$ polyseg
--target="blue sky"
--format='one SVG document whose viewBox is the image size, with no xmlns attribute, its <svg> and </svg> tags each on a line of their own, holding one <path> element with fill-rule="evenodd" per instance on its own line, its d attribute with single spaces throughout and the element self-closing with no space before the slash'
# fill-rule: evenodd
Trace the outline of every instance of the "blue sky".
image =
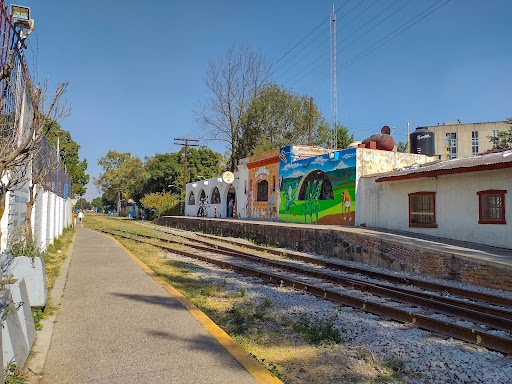
<svg viewBox="0 0 512 384">
<path fill-rule="evenodd" d="M 194 1 L 69 1 L 28 0 L 18 3 L 31 7 L 36 30 L 29 38 L 28 56 L 37 79 L 49 78 L 53 90 L 59 82 L 69 81 L 70 89 L 66 96 L 72 107 L 72 115 L 61 123 L 81 146 L 80 155 L 88 160 L 90 176 L 97 176 L 101 170 L 96 161 L 111 149 L 143 157 L 180 150 L 173 143 L 173 137 L 197 138 L 201 134 L 194 113 L 205 94 L 203 79 L 210 58 L 218 59 L 236 42 L 250 43 L 265 54 L 269 62 L 275 62 L 323 21 L 325 25 L 320 27 L 277 64 L 272 80 L 296 92 L 312 96 L 326 117 L 330 117 L 329 46 L 328 22 L 333 2 L 321 0 L 248 1 L 244 0 Z M 348 67 L 344 64 L 430 6 L 431 10 L 444 3 L 431 0 L 339 0 L 335 2 L 338 22 L 338 78 L 338 119 L 352 131 L 359 140 L 379 132 L 383 124 L 396 128 L 393 134 L 396 140 L 406 140 L 407 122 L 413 127 L 450 121 L 473 122 L 497 121 L 512 117 L 512 26 L 510 22 L 512 2 L 508 0 L 452 0 L 390 41 Z M 89 200 L 99 194 L 91 183 L 86 196 Z M 219 143 L 209 143 L 212 149 L 225 152 Z M 395 14 L 378 23 L 397 9 Z"/>
</svg>

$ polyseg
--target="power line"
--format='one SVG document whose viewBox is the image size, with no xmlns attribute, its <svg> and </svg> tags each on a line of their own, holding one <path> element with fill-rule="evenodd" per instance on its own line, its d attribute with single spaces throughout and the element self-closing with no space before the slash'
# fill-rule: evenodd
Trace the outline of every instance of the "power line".
<svg viewBox="0 0 512 384">
<path fill-rule="evenodd" d="M 349 21 L 341 26 L 342 27 L 337 30 L 338 32 L 342 30 L 372 7 L 380 0 L 376 0 L 372 3 L 361 12 Z M 319 60 L 329 54 L 329 52 L 325 52 L 324 54 L 319 57 L 307 66 L 301 70 L 295 75 L 291 78 L 284 82 L 283 85 L 287 83 L 304 71 L 310 67 Z M 308 53 L 310 54 L 319 48 L 323 45 L 326 39 L 312 50 Z M 347 15 L 364 1 L 364 0 L 346 14 L 339 19 L 340 20 L 347 16 Z M 288 71 L 296 65 L 302 61 L 297 61 L 295 64 L 288 68 Z M 396 0 L 392 5 L 399 1 L 401 0 Z M 381 13 L 388 9 L 389 7 L 382 11 Z M 343 41 L 347 39 L 341 40 Z"/>
<path fill-rule="evenodd" d="M 320 37 L 323 35 L 321 34 L 331 28 L 325 28 L 317 36 L 301 49 L 274 71 L 270 74 L 272 75 L 279 71 L 282 68 L 289 62 L 295 58 L 309 46 Z M 376 4 L 380 0 L 376 0 L 360 13 L 349 21 L 349 22 L 344 24 L 338 31 L 340 31 L 348 25 L 353 21 L 359 17 L 370 8 Z M 349 15 L 353 11 L 367 0 L 362 0 L 337 20 L 340 21 Z M 326 39 L 324 39 L 319 45 L 307 53 L 310 54 L 319 48 L 323 45 Z M 295 66 L 301 62 L 299 59 L 295 64 L 288 68 L 288 71 Z M 334 13 L 337 13 L 338 10 L 333 10 Z M 337 8 L 341 9 L 342 7 Z"/>
<path fill-rule="evenodd" d="M 341 52 L 376 28 L 406 6 L 414 0 L 409 0 L 404 4 L 386 17 L 376 24 L 362 35 L 357 38 L 349 44 L 341 49 L 340 48 L 340 53 Z M 356 30 L 348 36 L 339 42 L 338 45 L 349 39 L 349 38 L 369 24 L 401 0 L 397 0 L 382 11 L 375 16 L 362 26 Z M 315 71 L 323 65 L 328 62 L 329 59 L 325 60 L 313 69 L 300 78 L 295 83 L 300 81 Z M 300 73 L 304 71 L 310 67 L 319 60 L 327 55 L 327 52 L 301 71 Z M 295 78 L 298 74 L 294 76 Z"/>
<path fill-rule="evenodd" d="M 447 0 L 436 8 L 426 14 L 417 20 L 413 23 L 407 26 L 406 25 L 410 23 L 426 12 L 434 6 L 445 0 L 438 0 L 433 4 L 417 15 L 409 20 L 393 31 L 387 35 L 380 39 L 369 47 L 345 62 L 339 69 L 341 71 L 347 68 L 363 58 L 375 50 L 393 39 L 431 14 L 445 5 L 452 0 Z M 314 88 L 318 85 L 330 75 L 328 74 L 324 76 L 311 87 L 306 91 L 308 92 Z M 399 33 L 393 34 L 398 31 Z"/>
<path fill-rule="evenodd" d="M 278 63 L 291 52 L 297 47 L 324 24 L 325 20 L 322 20 L 315 28 L 302 39 L 297 43 L 283 55 L 275 62 L 271 65 L 274 66 Z M 338 7 L 335 12 L 336 12 L 343 8 L 351 2 L 353 0 L 348 0 L 346 3 Z M 271 73 L 271 75 L 275 73 L 276 71 L 282 67 L 281 65 L 279 68 Z M 286 61 L 288 62 L 292 59 L 290 59 Z"/>
</svg>

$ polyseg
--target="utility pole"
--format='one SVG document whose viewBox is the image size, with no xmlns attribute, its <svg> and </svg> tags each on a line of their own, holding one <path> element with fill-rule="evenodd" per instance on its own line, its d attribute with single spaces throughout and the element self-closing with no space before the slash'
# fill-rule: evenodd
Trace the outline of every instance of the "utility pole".
<svg viewBox="0 0 512 384">
<path fill-rule="evenodd" d="M 186 192 L 187 172 L 187 159 L 188 147 L 191 146 L 200 146 L 197 144 L 189 144 L 189 142 L 199 142 L 199 140 L 193 139 L 188 139 L 176 138 L 173 140 L 178 141 L 183 141 L 181 142 L 176 142 L 173 144 L 178 145 L 185 146 L 184 170 L 183 193 L 185 194 Z"/>
<path fill-rule="evenodd" d="M 311 97 L 310 100 L 310 104 L 309 123 L 309 132 L 308 145 L 311 146 L 312 140 L 312 123 L 313 105 L 313 97 Z"/>
<path fill-rule="evenodd" d="M 117 188 L 116 203 L 117 217 L 120 217 L 121 203 L 120 192 L 120 188 Z"/>
</svg>

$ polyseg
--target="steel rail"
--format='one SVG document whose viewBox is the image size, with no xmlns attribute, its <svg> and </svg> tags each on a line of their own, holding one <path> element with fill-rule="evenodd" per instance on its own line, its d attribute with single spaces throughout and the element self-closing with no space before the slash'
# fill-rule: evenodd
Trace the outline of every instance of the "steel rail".
<svg viewBox="0 0 512 384">
<path fill-rule="evenodd" d="M 234 240 L 222 239 L 212 235 L 207 234 L 197 233 L 196 235 L 200 237 L 205 237 L 213 240 L 230 243 L 252 249 L 258 250 L 293 259 L 305 261 L 324 266 L 329 268 L 352 273 L 357 273 L 395 283 L 418 286 L 418 287 L 430 289 L 438 291 L 445 291 L 451 294 L 465 297 L 470 299 L 482 301 L 496 305 L 512 307 L 512 299 L 482 293 L 430 282 L 412 278 L 407 278 L 395 276 L 380 272 L 372 271 L 366 269 L 347 266 L 311 257 L 288 251 L 274 249 L 245 243 Z M 181 237 L 191 238 L 184 235 L 176 235 Z"/>
<path fill-rule="evenodd" d="M 186 236 L 174 235 L 193 241 L 208 245 L 210 247 L 203 247 L 196 244 L 187 244 L 189 247 L 222 254 L 229 253 L 229 256 L 248 258 L 252 261 L 265 264 L 299 273 L 317 277 L 365 292 L 369 292 L 405 303 L 409 303 L 422 306 L 445 314 L 461 316 L 469 320 L 480 322 L 507 331 L 512 331 L 512 312 L 475 303 L 466 302 L 461 300 L 434 295 L 398 287 L 392 287 L 382 284 L 364 281 L 359 279 L 339 276 L 328 273 L 295 266 L 282 262 L 261 257 L 245 252 L 195 239 Z M 125 231 L 121 232 L 167 242 L 172 242 L 180 244 L 185 243 L 152 235 L 148 235 Z"/>
<path fill-rule="evenodd" d="M 449 337 L 452 337 L 473 343 L 508 355 L 512 354 L 512 339 L 504 338 L 484 332 L 435 319 L 422 315 L 351 296 L 327 289 L 315 286 L 306 282 L 262 271 L 249 268 L 190 252 L 176 249 L 167 246 L 129 237 L 121 234 L 102 229 L 99 231 L 115 236 L 151 245 L 169 252 L 200 260 L 248 275 L 258 277 L 271 283 L 300 290 L 331 301 L 391 319 L 405 323 Z"/>
</svg>

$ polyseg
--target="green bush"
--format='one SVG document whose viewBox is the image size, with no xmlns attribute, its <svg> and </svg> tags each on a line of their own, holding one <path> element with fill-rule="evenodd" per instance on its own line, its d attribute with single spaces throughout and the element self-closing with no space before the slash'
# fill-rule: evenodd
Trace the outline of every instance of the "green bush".
<svg viewBox="0 0 512 384">
<path fill-rule="evenodd" d="M 333 345 L 342 343 L 344 341 L 340 331 L 334 328 L 334 323 L 338 317 L 334 316 L 323 320 L 318 318 L 311 320 L 304 315 L 302 315 L 293 325 L 294 330 L 305 337 L 309 342 L 315 345 Z"/>
<path fill-rule="evenodd" d="M 12 257 L 25 256 L 34 259 L 38 257 L 44 260 L 45 252 L 42 251 L 38 244 L 37 244 L 32 240 L 27 240 L 24 233 L 23 228 L 19 227 L 18 229 L 12 230 L 9 236 L 7 245 L 6 254 Z"/>
</svg>

